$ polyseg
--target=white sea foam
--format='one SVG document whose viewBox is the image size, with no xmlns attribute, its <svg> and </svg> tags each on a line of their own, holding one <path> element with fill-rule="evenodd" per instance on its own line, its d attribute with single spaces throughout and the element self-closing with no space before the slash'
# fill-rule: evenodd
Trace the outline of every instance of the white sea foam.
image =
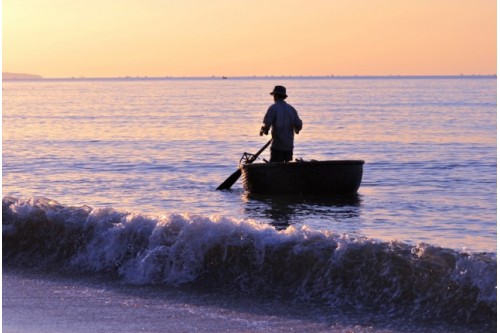
<svg viewBox="0 0 500 333">
<path fill-rule="evenodd" d="M 308 302 L 340 306 L 373 307 L 396 314 L 407 313 L 424 319 L 463 317 L 471 321 L 490 316 L 496 307 L 496 254 L 468 254 L 426 244 L 411 245 L 398 242 L 385 242 L 313 230 L 306 227 L 279 230 L 255 221 L 193 214 L 167 214 L 157 218 L 109 208 L 74 207 L 61 205 L 53 200 L 38 198 L 23 200 L 7 197 L 3 201 L 3 225 L 4 263 L 107 274 L 132 284 L 191 285 L 199 288 L 291 297 Z"/>
</svg>

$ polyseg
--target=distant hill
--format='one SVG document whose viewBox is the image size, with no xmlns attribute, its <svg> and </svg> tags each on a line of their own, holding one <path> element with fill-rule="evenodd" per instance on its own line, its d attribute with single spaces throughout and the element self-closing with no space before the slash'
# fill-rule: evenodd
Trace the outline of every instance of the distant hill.
<svg viewBox="0 0 500 333">
<path fill-rule="evenodd" d="M 19 80 L 26 79 L 42 79 L 43 77 L 39 75 L 28 74 L 20 73 L 16 73 L 2 72 L 2 79 L 4 80 L 21 79 Z"/>
</svg>

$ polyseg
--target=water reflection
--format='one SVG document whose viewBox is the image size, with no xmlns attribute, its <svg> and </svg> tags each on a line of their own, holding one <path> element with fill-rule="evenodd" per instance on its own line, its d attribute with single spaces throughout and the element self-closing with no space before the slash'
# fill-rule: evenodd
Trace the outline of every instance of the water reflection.
<svg viewBox="0 0 500 333">
<path fill-rule="evenodd" d="M 266 195 L 259 195 L 244 193 L 242 199 L 245 203 L 244 208 L 245 214 L 252 218 L 256 218 L 267 220 L 269 224 L 273 226 L 278 230 L 283 230 L 294 224 L 301 224 L 310 220 L 330 220 L 334 222 L 349 222 L 353 220 L 358 220 L 360 216 L 360 208 L 362 200 L 358 194 L 349 196 L 329 197 L 280 196 Z"/>
</svg>

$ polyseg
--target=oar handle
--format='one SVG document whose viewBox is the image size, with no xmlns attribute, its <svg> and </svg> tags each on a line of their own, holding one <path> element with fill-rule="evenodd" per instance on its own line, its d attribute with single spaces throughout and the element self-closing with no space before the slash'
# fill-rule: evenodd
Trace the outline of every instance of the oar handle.
<svg viewBox="0 0 500 333">
<path fill-rule="evenodd" d="M 248 160 L 247 164 L 253 163 L 264 150 L 270 145 L 273 140 L 272 137 L 261 149 Z"/>
</svg>

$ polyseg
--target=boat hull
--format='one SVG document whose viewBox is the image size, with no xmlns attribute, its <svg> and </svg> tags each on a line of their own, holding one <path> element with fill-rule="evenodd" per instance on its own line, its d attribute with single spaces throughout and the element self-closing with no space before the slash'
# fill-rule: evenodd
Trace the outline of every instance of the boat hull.
<svg viewBox="0 0 500 333">
<path fill-rule="evenodd" d="M 253 194 L 306 195 L 313 195 L 318 196 L 333 195 L 356 194 L 361 184 L 364 160 L 332 160 L 330 161 L 307 161 L 284 163 L 268 163 L 242 164 L 240 167 L 242 174 L 243 186 L 246 191 Z"/>
</svg>

